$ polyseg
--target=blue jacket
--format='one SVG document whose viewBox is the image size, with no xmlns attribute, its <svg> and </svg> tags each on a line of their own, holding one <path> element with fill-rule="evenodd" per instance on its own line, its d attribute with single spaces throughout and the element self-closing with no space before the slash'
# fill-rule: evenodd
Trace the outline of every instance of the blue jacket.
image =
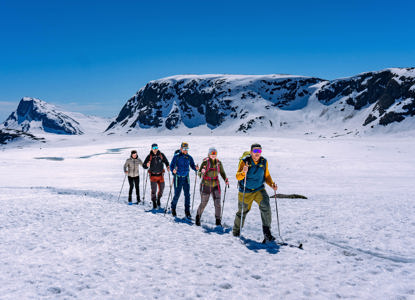
<svg viewBox="0 0 415 300">
<path fill-rule="evenodd" d="M 249 168 L 246 177 L 246 182 L 245 193 L 252 193 L 265 188 L 264 184 L 265 180 L 265 174 L 266 166 L 267 162 L 265 158 L 261 157 L 258 165 L 253 162 L 251 156 L 243 160 L 244 163 L 248 163 Z M 239 182 L 239 191 L 244 193 L 244 179 Z"/>
<path fill-rule="evenodd" d="M 173 170 L 177 168 L 177 171 L 176 175 L 181 176 L 188 176 L 189 174 L 189 166 L 194 170 L 196 171 L 196 167 L 193 158 L 189 155 L 187 154 L 183 154 L 180 150 L 180 152 L 175 154 L 170 164 L 170 169 L 174 175 Z"/>
</svg>

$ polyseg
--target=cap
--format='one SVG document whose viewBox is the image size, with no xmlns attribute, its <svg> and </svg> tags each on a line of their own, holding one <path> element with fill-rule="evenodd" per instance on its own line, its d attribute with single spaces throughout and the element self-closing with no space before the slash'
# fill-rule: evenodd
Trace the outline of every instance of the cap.
<svg viewBox="0 0 415 300">
<path fill-rule="evenodd" d="M 217 151 L 215 147 L 210 147 L 208 151 L 208 155 L 211 155 L 212 152 L 216 152 L 214 153 L 217 154 Z"/>
<path fill-rule="evenodd" d="M 181 143 L 181 148 L 185 150 L 189 149 L 189 147 L 188 143 L 184 142 Z"/>
<path fill-rule="evenodd" d="M 131 152 L 131 156 L 133 154 L 137 154 L 137 151 L 136 150 L 132 150 Z"/>
<path fill-rule="evenodd" d="M 255 148 L 259 148 L 262 149 L 261 145 L 257 143 L 251 145 L 251 150 Z"/>
</svg>

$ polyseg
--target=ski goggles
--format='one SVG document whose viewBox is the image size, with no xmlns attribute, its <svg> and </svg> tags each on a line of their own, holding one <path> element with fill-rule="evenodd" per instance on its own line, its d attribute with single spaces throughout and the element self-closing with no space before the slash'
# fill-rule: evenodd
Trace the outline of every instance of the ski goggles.
<svg viewBox="0 0 415 300">
<path fill-rule="evenodd" d="M 262 149 L 256 148 L 251 150 L 253 151 L 252 152 L 255 154 L 259 153 L 260 155 L 262 153 Z"/>
<path fill-rule="evenodd" d="M 211 155 L 217 155 L 217 151 L 212 151 L 208 154 Z"/>
<path fill-rule="evenodd" d="M 153 146 L 152 149 L 154 150 L 158 149 L 158 146 Z"/>
</svg>

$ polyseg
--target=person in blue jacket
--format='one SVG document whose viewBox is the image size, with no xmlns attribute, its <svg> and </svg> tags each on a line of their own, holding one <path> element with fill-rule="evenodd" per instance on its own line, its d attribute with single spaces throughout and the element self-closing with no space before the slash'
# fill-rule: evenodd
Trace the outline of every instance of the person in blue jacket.
<svg viewBox="0 0 415 300">
<path fill-rule="evenodd" d="M 171 205 L 171 211 L 173 216 L 176 217 L 176 209 L 177 203 L 181 193 L 182 188 L 184 190 L 185 202 L 185 214 L 187 218 L 191 218 L 190 209 L 190 188 L 189 167 L 196 171 L 199 169 L 197 165 L 196 166 L 193 159 L 188 153 L 189 147 L 188 143 L 183 142 L 181 145 L 180 150 L 176 151 L 170 165 L 170 169 L 173 173 L 174 187 L 174 196 Z"/>
</svg>

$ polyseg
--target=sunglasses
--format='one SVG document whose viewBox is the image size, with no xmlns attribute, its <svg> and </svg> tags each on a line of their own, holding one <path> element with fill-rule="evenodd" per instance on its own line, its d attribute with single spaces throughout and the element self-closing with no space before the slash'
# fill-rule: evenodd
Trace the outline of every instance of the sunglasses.
<svg viewBox="0 0 415 300">
<path fill-rule="evenodd" d="M 256 154 L 256 153 L 260 153 L 258 154 L 262 153 L 262 150 L 261 149 L 253 149 L 252 152 Z"/>
<path fill-rule="evenodd" d="M 208 154 L 211 155 L 217 155 L 217 152 L 216 151 L 212 151 Z"/>
<path fill-rule="evenodd" d="M 158 149 L 158 146 L 154 146 L 156 147 L 153 147 L 151 148 L 155 150 Z"/>
<path fill-rule="evenodd" d="M 190 149 L 188 148 L 183 148 L 182 147 L 183 151 L 188 151 Z"/>
</svg>

